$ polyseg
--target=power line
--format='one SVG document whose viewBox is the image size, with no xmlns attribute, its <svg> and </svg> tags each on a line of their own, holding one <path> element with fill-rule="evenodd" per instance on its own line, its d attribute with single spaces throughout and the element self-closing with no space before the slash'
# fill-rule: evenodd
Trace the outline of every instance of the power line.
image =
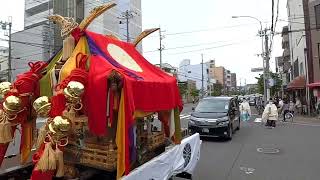
<svg viewBox="0 0 320 180">
<path fill-rule="evenodd" d="M 215 44 L 223 42 L 229 42 L 227 41 L 218 41 L 209 43 L 204 43 L 189 45 L 175 47 L 162 49 L 165 50 L 171 50 L 183 48 L 193 47 L 206 45 Z M 155 52 L 159 50 L 151 50 L 150 51 L 146 51 L 143 53 Z"/>
</svg>

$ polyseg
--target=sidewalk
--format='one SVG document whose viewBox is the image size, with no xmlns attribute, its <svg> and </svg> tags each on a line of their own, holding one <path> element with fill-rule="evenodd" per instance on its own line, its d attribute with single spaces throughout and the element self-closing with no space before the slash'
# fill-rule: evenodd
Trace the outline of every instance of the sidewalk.
<svg viewBox="0 0 320 180">
<path fill-rule="evenodd" d="M 320 120 L 319 116 L 307 116 L 295 115 L 294 118 L 293 122 L 294 120 L 294 122 L 303 123 L 319 123 L 320 125 Z"/>
</svg>

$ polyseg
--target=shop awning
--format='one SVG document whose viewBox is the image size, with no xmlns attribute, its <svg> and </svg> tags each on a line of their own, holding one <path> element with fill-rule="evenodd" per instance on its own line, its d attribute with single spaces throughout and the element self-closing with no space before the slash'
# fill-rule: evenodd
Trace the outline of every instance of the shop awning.
<svg viewBox="0 0 320 180">
<path fill-rule="evenodd" d="M 287 89 L 304 89 L 306 86 L 306 80 L 304 76 L 299 76 L 297 77 L 290 82 L 287 86 Z"/>
<path fill-rule="evenodd" d="M 311 83 L 306 86 L 313 88 L 316 87 L 320 87 L 320 81 L 312 83 Z"/>
</svg>

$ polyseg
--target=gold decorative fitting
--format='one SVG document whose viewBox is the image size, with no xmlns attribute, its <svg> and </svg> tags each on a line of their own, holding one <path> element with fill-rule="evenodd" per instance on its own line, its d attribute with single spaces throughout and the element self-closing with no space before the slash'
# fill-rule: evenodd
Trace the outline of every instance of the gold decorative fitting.
<svg viewBox="0 0 320 180">
<path fill-rule="evenodd" d="M 67 100 L 67 102 L 74 104 L 81 103 L 81 97 L 84 92 L 84 85 L 82 83 L 75 81 L 70 81 L 67 86 L 63 91 L 65 96 Z"/>
<path fill-rule="evenodd" d="M 88 16 L 80 23 L 79 28 L 82 30 L 86 29 L 95 18 L 99 16 L 107 10 L 117 5 L 113 2 L 108 2 L 110 3 L 107 3 L 103 5 L 96 7 L 92 10 L 90 12 L 89 16 Z"/>
<path fill-rule="evenodd" d="M 43 96 L 38 98 L 34 101 L 33 106 L 33 107 L 38 115 L 42 117 L 47 117 L 51 109 L 51 104 L 49 98 L 47 96 Z"/>
<path fill-rule="evenodd" d="M 145 30 L 136 37 L 133 43 L 135 47 L 136 45 L 137 47 L 137 43 L 138 45 L 140 41 L 141 43 L 142 39 L 143 39 L 152 33 L 158 30 L 160 30 L 160 28 L 154 28 L 150 29 L 147 29 Z"/>
<path fill-rule="evenodd" d="M 69 119 L 65 117 L 60 116 L 56 116 L 50 123 L 48 127 L 51 133 L 53 133 L 54 136 L 63 137 L 63 136 L 67 136 L 67 134 L 71 129 L 71 123 L 70 119 Z"/>
<path fill-rule="evenodd" d="M 72 18 L 68 17 L 64 17 L 60 15 L 51 15 L 53 16 L 49 16 L 48 19 L 59 25 L 61 29 L 61 37 L 64 39 L 69 36 L 74 29 L 78 27 L 78 23 Z"/>
<path fill-rule="evenodd" d="M 67 86 L 67 89 L 70 94 L 74 96 L 79 97 L 84 93 L 84 85 L 82 83 L 75 81 L 70 81 Z"/>
<path fill-rule="evenodd" d="M 19 112 L 22 108 L 21 106 L 22 104 L 21 99 L 15 96 L 11 96 L 13 95 L 9 96 L 8 96 L 3 103 L 3 107 L 4 111 L 8 114 L 15 114 Z"/>
<path fill-rule="evenodd" d="M 0 99 L 2 100 L 7 92 L 11 90 L 12 86 L 13 85 L 9 82 L 1 82 L 0 85 Z"/>
</svg>

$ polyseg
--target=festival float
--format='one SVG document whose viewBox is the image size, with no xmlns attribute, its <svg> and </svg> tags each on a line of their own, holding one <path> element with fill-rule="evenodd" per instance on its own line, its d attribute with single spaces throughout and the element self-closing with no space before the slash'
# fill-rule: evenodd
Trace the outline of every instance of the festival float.
<svg viewBox="0 0 320 180">
<path fill-rule="evenodd" d="M 93 20 L 104 12 L 116 5 L 115 3 L 107 3 L 92 10 L 89 15 L 79 25 L 71 18 L 58 15 L 49 16 L 49 19 L 60 26 L 63 43 L 62 49 L 46 62 L 37 62 L 29 63 L 30 70 L 17 76 L 14 82 L 0 82 L 0 97 L 1 101 L 0 122 L 0 164 L 2 163 L 8 147 L 17 134 L 17 126 L 21 128 L 20 160 L 21 166 L 0 173 L 0 179 L 8 179 L 12 178 L 37 180 L 64 179 L 130 179 L 168 179 L 174 176 L 179 176 L 191 179 L 193 171 L 200 157 L 200 150 L 201 142 L 198 134 L 187 136 L 186 130 L 181 130 L 180 123 L 180 113 L 183 107 L 178 88 L 176 78 L 170 75 L 148 62 L 136 49 L 136 45 L 144 38 L 159 29 L 149 29 L 144 31 L 131 43 L 123 42 L 112 34 L 106 35 L 88 31 L 87 28 Z M 36 120 L 45 119 L 45 123 L 40 129 L 36 129 Z"/>
</svg>

